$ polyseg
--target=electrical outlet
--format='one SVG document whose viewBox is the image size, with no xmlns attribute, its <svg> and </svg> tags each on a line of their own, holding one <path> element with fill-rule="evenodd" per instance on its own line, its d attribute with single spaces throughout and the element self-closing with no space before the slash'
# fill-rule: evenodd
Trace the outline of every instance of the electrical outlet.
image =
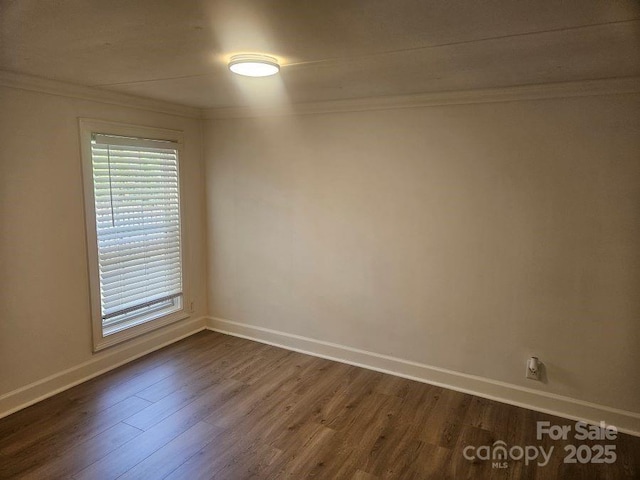
<svg viewBox="0 0 640 480">
<path fill-rule="evenodd" d="M 194 301 L 192 301 L 194 300 L 190 301 L 189 308 L 190 313 L 193 313 L 194 311 Z"/>
<path fill-rule="evenodd" d="M 526 378 L 538 381 L 542 380 L 541 379 L 541 363 L 537 357 L 530 357 L 527 362 L 526 369 Z"/>
</svg>

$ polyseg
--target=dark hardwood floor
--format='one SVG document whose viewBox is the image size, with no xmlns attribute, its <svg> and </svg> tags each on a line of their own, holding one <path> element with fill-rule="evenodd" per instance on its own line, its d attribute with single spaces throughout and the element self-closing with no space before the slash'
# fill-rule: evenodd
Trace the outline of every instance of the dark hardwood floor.
<svg viewBox="0 0 640 480">
<path fill-rule="evenodd" d="M 440 388 L 212 332 L 202 332 L 0 420 L 0 478 L 105 480 L 110 479 L 194 479 L 304 478 L 361 480 L 386 479 L 640 479 L 640 438 L 620 434 L 615 441 L 587 442 L 588 446 L 614 444 L 618 460 L 612 464 L 565 464 L 565 445 L 585 442 L 536 440 L 536 422 L 545 420 L 555 424 L 575 426 L 574 422 Z M 466 460 L 463 452 L 502 440 L 511 446 L 555 447 L 547 466 L 526 465 L 524 459 L 507 461 L 506 468 L 492 468 L 492 461 Z"/>
</svg>

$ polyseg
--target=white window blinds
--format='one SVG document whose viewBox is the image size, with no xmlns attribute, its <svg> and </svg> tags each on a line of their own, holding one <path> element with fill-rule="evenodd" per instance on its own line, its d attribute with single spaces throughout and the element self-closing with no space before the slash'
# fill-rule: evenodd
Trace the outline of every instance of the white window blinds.
<svg viewBox="0 0 640 480">
<path fill-rule="evenodd" d="M 102 321 L 106 333 L 108 327 L 116 328 L 124 323 L 152 317 L 178 310 L 182 307 L 182 280 L 180 202 L 178 170 L 178 154 L 175 143 L 170 142 L 94 134 L 91 145 L 95 206 Z"/>
</svg>

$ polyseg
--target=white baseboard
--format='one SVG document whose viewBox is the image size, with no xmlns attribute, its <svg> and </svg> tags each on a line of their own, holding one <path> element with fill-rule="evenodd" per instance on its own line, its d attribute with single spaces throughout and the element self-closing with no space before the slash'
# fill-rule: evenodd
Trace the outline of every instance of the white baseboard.
<svg viewBox="0 0 640 480">
<path fill-rule="evenodd" d="M 215 318 L 201 317 L 176 324 L 125 344 L 122 348 L 102 354 L 98 357 L 0 396 L 0 418 L 4 417 L 129 362 L 205 329 L 249 339 L 303 353 L 402 377 L 557 416 L 597 424 L 602 421 L 617 427 L 619 431 L 640 437 L 640 413 L 627 411 L 546 392 L 542 392 L 482 377 L 461 373 L 333 343 L 227 320 Z"/>
<path fill-rule="evenodd" d="M 574 420 L 579 420 L 598 425 L 601 420 L 617 427 L 619 431 L 640 437 L 640 413 L 617 409 L 547 392 L 543 392 L 478 376 L 470 375 L 332 343 L 264 328 L 217 318 L 208 318 L 207 329 L 264 343 L 311 355 L 357 366 L 422 382 L 533 410 Z"/>
<path fill-rule="evenodd" d="M 206 317 L 199 317 L 174 324 L 125 343 L 109 351 L 102 352 L 90 360 L 0 396 L 0 418 L 4 417 L 54 395 L 145 355 L 205 329 L 206 325 Z"/>
</svg>

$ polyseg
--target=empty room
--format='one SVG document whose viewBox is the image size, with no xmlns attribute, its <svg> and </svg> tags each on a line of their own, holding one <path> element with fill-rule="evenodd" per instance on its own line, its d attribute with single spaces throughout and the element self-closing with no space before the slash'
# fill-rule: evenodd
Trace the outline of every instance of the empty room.
<svg viewBox="0 0 640 480">
<path fill-rule="evenodd" d="M 326 480 L 593 479 L 640 479 L 640 2 L 627 0 L 0 0 L 0 479 Z"/>
</svg>

